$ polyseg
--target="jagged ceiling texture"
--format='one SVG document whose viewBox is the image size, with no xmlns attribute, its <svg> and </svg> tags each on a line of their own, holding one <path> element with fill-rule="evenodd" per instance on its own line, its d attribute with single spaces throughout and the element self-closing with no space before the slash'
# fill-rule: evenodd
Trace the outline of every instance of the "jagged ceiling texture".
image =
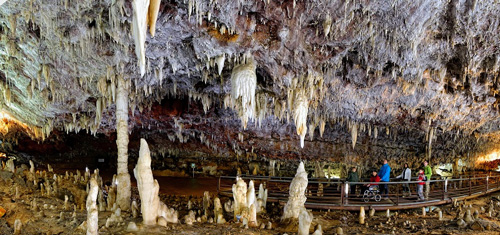
<svg viewBox="0 0 500 235">
<path fill-rule="evenodd" d="M 132 1 L 118 0 L 76 1 L 72 0 L 11 0 L 0 6 L 0 83 L 3 93 L 0 97 L 1 108 L 12 116 L 38 130 L 36 136 L 48 136 L 53 128 L 69 131 L 114 132 L 114 100 L 117 78 L 122 77 L 130 83 L 131 128 L 144 128 L 144 134 L 153 138 L 172 154 L 200 152 L 216 155 L 242 155 L 250 153 L 268 157 L 299 157 L 308 158 L 344 155 L 414 156 L 428 153 L 432 147 L 435 157 L 458 156 L 493 148 L 498 141 L 499 122 L 498 93 L 500 30 L 500 5 L 497 0 L 333 1 L 328 0 L 288 1 L 261 0 L 161 1 L 154 38 L 148 32 L 145 44 L 145 75 L 141 76 L 132 33 Z M 248 114 L 245 103 L 231 96 L 232 67 L 245 64 L 254 61 L 256 81 L 254 102 L 248 125 L 245 131 L 239 118 Z M 298 134 L 307 132 L 304 149 L 300 147 Z"/>
</svg>

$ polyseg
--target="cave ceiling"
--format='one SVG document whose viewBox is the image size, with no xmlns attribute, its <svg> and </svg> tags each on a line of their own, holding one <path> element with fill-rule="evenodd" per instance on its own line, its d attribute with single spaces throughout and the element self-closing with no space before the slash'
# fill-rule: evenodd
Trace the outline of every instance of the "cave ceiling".
<svg viewBox="0 0 500 235">
<path fill-rule="evenodd" d="M 499 140 L 500 120 L 499 116 L 500 4 L 497 0 L 417 0 L 413 1 L 275 0 L 197 0 L 161 1 L 154 36 L 148 31 L 145 42 L 144 76 L 136 55 L 133 31 L 133 1 L 119 0 L 7 0 L 0 9 L 0 108 L 5 115 L 28 126 L 17 127 L 3 136 L 5 141 L 14 143 L 16 139 L 28 136 L 38 140 L 58 141 L 64 134 L 85 131 L 91 134 L 111 136 L 115 131 L 115 98 L 117 79 L 124 79 L 129 87 L 130 130 L 156 144 L 156 152 L 174 155 L 252 156 L 275 158 L 318 158 L 348 155 L 354 157 L 369 155 L 396 157 L 424 156 L 428 154 L 441 159 L 494 149 Z M 249 115 L 235 98 L 235 83 L 232 77 L 239 65 L 255 68 L 256 80 L 253 99 L 255 107 Z M 301 148 L 298 132 L 305 133 L 305 147 Z"/>
</svg>

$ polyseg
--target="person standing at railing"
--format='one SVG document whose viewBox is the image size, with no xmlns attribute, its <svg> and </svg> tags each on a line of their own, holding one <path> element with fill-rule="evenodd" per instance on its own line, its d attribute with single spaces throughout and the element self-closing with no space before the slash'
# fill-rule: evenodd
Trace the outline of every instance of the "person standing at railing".
<svg viewBox="0 0 500 235">
<path fill-rule="evenodd" d="M 430 182 L 432 174 L 432 170 L 430 166 L 429 166 L 427 161 L 424 161 L 424 174 L 426 178 L 426 182 L 425 199 L 428 200 L 428 198 L 430 190 Z"/>
<path fill-rule="evenodd" d="M 388 163 L 387 159 L 384 159 L 383 165 L 380 170 L 378 174 L 380 176 L 381 182 L 389 182 L 390 180 L 390 175 L 391 169 Z M 389 188 L 388 184 L 381 184 L 380 186 L 382 195 L 384 195 L 384 200 L 390 199 L 388 197 Z"/>
<path fill-rule="evenodd" d="M 396 177 L 397 179 L 402 178 L 404 182 L 405 181 L 411 181 L 411 170 L 408 166 L 405 162 L 403 172 L 398 176 Z M 411 197 L 410 186 L 409 188 L 409 183 L 404 183 L 403 186 L 403 197 L 405 197 L 407 193 L 409 197 L 410 195 Z"/>
<path fill-rule="evenodd" d="M 349 183 L 358 182 L 359 182 L 359 176 L 357 172 L 355 171 L 357 171 L 356 167 L 352 167 L 351 171 L 348 176 L 347 180 Z M 350 189 L 350 193 L 352 196 L 356 195 L 356 184 L 349 184 Z"/>
<path fill-rule="evenodd" d="M 424 201 L 423 188 L 424 184 L 426 183 L 425 180 L 424 170 L 423 169 L 419 169 L 418 180 L 417 187 L 418 201 Z"/>
</svg>

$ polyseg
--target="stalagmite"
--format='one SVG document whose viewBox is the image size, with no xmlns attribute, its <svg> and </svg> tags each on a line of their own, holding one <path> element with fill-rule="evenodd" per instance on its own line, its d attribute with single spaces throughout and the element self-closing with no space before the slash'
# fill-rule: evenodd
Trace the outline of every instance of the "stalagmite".
<svg viewBox="0 0 500 235">
<path fill-rule="evenodd" d="M 123 211 L 128 211 L 130 206 L 131 189 L 130 180 L 130 175 L 128 171 L 128 145 L 129 141 L 128 132 L 128 89 L 127 84 L 120 75 L 118 78 L 118 83 L 116 105 L 116 117 L 117 141 L 116 139 L 118 156 L 117 165 L 117 193 L 116 202 Z M 133 2 L 137 2 L 137 0 Z"/>
<path fill-rule="evenodd" d="M 426 208 L 424 207 L 422 207 L 422 216 L 426 216 Z"/>
<path fill-rule="evenodd" d="M 344 234 L 343 231 L 342 227 L 337 227 L 336 232 L 337 235 L 343 235 Z"/>
<path fill-rule="evenodd" d="M 252 181 L 251 179 L 248 185 L 247 196 L 247 206 L 249 209 L 251 205 L 256 203 L 255 190 L 253 179 Z"/>
<path fill-rule="evenodd" d="M 231 200 L 228 200 L 225 204 L 224 202 L 224 207 L 225 211 L 229 213 L 232 212 L 233 212 L 234 208 Z"/>
<path fill-rule="evenodd" d="M 8 171 L 15 173 L 15 165 L 13 160 L 12 158 L 10 159 L 6 162 L 5 169 Z"/>
<path fill-rule="evenodd" d="M 64 205 L 63 208 L 65 211 L 69 210 L 69 208 L 68 199 L 69 199 L 67 195 L 65 195 Z"/>
<path fill-rule="evenodd" d="M 90 189 L 88 194 L 86 203 L 87 215 L 87 235 L 98 235 L 98 210 L 96 200 L 97 202 L 97 197 L 99 188 L 97 182 L 95 178 L 91 178 L 90 183 Z"/>
<path fill-rule="evenodd" d="M 322 230 L 322 226 L 319 224 L 318 224 L 315 231 L 312 235 L 322 235 L 323 231 Z"/>
<path fill-rule="evenodd" d="M 261 202 L 262 200 L 262 204 L 260 205 L 262 208 L 266 208 L 267 200 L 267 194 L 268 190 L 263 188 L 265 187 L 263 185 L 262 182 L 259 186 L 258 202 L 260 198 Z M 260 209 L 258 209 L 258 212 L 260 212 Z"/>
<path fill-rule="evenodd" d="M 155 225 L 157 220 L 158 214 L 160 207 L 160 201 L 158 196 L 159 188 L 158 182 L 153 178 L 151 167 L 151 160 L 149 148 L 147 143 L 144 139 L 140 139 L 140 145 L 139 158 L 136 166 L 134 169 L 134 175 L 137 181 L 137 186 L 141 200 L 141 209 L 143 220 L 143 225 Z"/>
<path fill-rule="evenodd" d="M 148 12 L 148 24 L 150 27 L 150 33 L 153 38 L 155 35 L 156 24 L 159 11 L 160 5 L 161 0 L 150 0 L 150 2 Z"/>
<path fill-rule="evenodd" d="M 438 218 L 440 221 L 443 220 L 443 215 L 441 209 L 438 213 Z"/>
<path fill-rule="evenodd" d="M 468 208 L 466 212 L 465 219 L 464 217 L 465 222 L 469 223 L 474 221 L 474 219 L 472 217 L 471 210 L 469 209 Z"/>
<path fill-rule="evenodd" d="M 208 210 L 211 204 L 211 202 L 210 195 L 208 191 L 205 191 L 203 195 L 203 203 L 204 215 L 207 216 L 208 214 Z"/>
<path fill-rule="evenodd" d="M 234 210 L 234 220 L 236 221 L 238 216 L 241 216 L 242 212 L 246 209 L 248 209 L 247 206 L 247 185 L 244 181 L 244 180 L 238 177 L 237 176 L 237 180 L 236 184 L 233 184 L 232 189 L 232 190 L 234 201 L 233 208 L 234 206 L 233 212 Z"/>
<path fill-rule="evenodd" d="M 294 105 L 294 113 L 293 115 L 295 123 L 296 129 L 297 134 L 300 136 L 300 145 L 302 149 L 304 146 L 304 141 L 307 130 L 307 119 L 309 104 L 309 102 L 304 92 L 299 92 L 295 98 Z"/>
<path fill-rule="evenodd" d="M 304 207 L 300 209 L 299 220 L 298 235 L 308 235 L 309 233 L 311 223 L 313 219 L 313 217 L 312 213 L 308 211 L 307 211 Z"/>
<path fill-rule="evenodd" d="M 226 222 L 223 216 L 223 212 L 222 205 L 219 198 L 217 196 L 214 200 L 214 218 L 216 223 L 218 224 L 222 224 Z"/>
<path fill-rule="evenodd" d="M 131 207 L 132 215 L 133 218 L 137 218 L 139 213 L 138 212 L 138 206 L 136 200 L 133 200 L 132 203 Z"/>
<path fill-rule="evenodd" d="M 30 167 L 30 172 L 33 176 L 35 173 L 35 168 L 34 164 L 32 160 L 29 161 Z"/>
<path fill-rule="evenodd" d="M 246 63 L 235 66 L 232 71 L 231 78 L 231 96 L 233 100 L 233 104 L 238 103 L 239 107 L 238 114 L 242 122 L 244 129 L 246 129 L 249 119 L 254 119 L 255 115 L 255 109 L 256 105 L 255 96 L 255 92 L 257 83 L 256 68 L 255 63 L 252 57 L 248 56 Z M 241 97 L 241 103 L 239 103 L 239 97 Z"/>
<path fill-rule="evenodd" d="M 390 211 L 388 208 L 386 211 L 386 217 L 389 218 L 390 218 Z"/>
<path fill-rule="evenodd" d="M 135 52 L 138 60 L 138 64 L 140 68 L 141 77 L 144 76 L 146 68 L 145 49 L 145 44 L 147 28 L 147 22 L 149 6 L 150 0 L 133 0 L 132 4 L 133 8 L 133 12 L 132 33 L 134 38 L 135 46 Z"/>
<path fill-rule="evenodd" d="M 248 222 L 250 227 L 256 227 L 258 226 L 257 215 L 256 207 L 256 203 L 254 203 L 250 205 L 249 209 Z"/>
<path fill-rule="evenodd" d="M 21 220 L 20 219 L 16 219 L 14 223 L 14 235 L 18 235 L 21 234 L 22 224 Z"/>
<path fill-rule="evenodd" d="M 360 207 L 359 222 L 361 224 L 365 224 L 365 210 L 363 206 Z"/>
<path fill-rule="evenodd" d="M 297 172 L 295 176 L 290 185 L 289 192 L 289 196 L 287 204 L 284 207 L 284 212 L 282 220 L 287 219 L 298 219 L 301 209 L 304 208 L 304 204 L 307 199 L 305 193 L 308 184 L 307 173 L 305 170 L 303 161 L 298 166 Z"/>
</svg>

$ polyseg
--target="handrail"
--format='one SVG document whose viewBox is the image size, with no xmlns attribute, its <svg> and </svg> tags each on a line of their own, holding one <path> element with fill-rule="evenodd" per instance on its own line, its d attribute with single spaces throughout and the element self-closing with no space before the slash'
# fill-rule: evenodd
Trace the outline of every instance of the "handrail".
<svg viewBox="0 0 500 235">
<path fill-rule="evenodd" d="M 444 179 L 436 179 L 427 181 L 436 189 L 430 191 L 428 200 L 421 202 L 416 202 L 416 184 L 424 182 L 422 181 L 407 181 L 403 180 L 395 182 L 348 182 L 341 179 L 309 178 L 306 192 L 308 199 L 306 203 L 306 208 L 327 209 L 336 209 L 359 210 L 359 206 L 372 207 L 379 210 L 387 208 L 398 209 L 416 208 L 421 206 L 438 205 L 447 203 L 451 203 L 455 199 L 460 200 L 468 198 L 480 196 L 485 194 L 500 190 L 500 173 L 496 172 L 491 172 L 487 174 L 473 174 L 466 176 L 451 177 Z M 268 201 L 282 203 L 286 202 L 288 196 L 289 186 L 293 178 L 289 177 L 253 176 L 241 176 L 245 181 L 250 180 L 254 180 L 256 189 L 258 189 L 259 183 L 264 183 L 268 191 Z M 365 184 L 390 185 L 389 199 L 378 202 L 372 201 L 366 202 L 359 198 L 349 194 L 347 187 L 354 185 L 367 185 Z M 219 194 L 227 196 L 232 196 L 231 186 L 236 178 L 235 176 L 221 176 L 217 185 Z M 402 197 L 402 186 L 409 185 L 414 197 Z"/>
</svg>

